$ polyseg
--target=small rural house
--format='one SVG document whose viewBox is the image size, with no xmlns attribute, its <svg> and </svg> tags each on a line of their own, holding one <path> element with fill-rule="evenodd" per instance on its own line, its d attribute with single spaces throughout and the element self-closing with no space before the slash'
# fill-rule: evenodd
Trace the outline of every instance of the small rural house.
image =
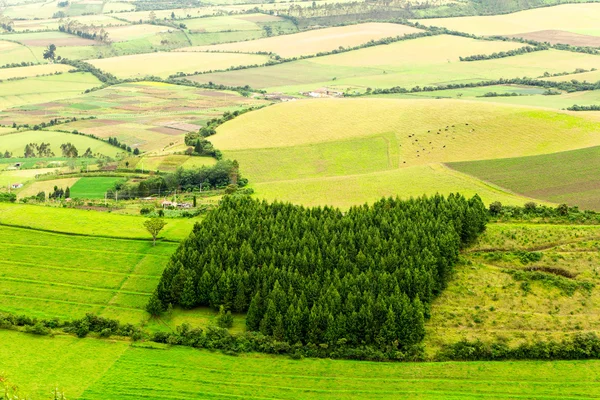
<svg viewBox="0 0 600 400">
<path fill-rule="evenodd" d="M 11 186 L 12 189 L 18 189 L 24 186 L 23 185 L 22 183 L 13 183 Z"/>
</svg>

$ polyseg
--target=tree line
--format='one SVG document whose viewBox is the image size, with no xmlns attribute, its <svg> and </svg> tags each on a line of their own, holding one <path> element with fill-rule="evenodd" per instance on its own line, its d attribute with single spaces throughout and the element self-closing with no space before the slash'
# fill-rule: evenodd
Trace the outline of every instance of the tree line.
<svg viewBox="0 0 600 400">
<path fill-rule="evenodd" d="M 459 57 L 460 61 L 466 62 L 471 61 L 475 61 L 495 59 L 504 58 L 519 55 L 540 51 L 548 50 L 550 48 L 545 45 L 541 45 L 533 47 L 531 46 L 526 46 L 516 49 L 505 51 L 499 52 L 495 52 L 489 55 L 485 54 L 481 54 L 468 56 L 464 57 Z"/>
<path fill-rule="evenodd" d="M 196 227 L 175 253 L 164 271 L 156 291 L 148 304 L 148 311 L 158 314 L 170 305 L 180 305 L 185 308 L 206 306 L 247 313 L 247 329 L 289 344 L 356 347 L 366 345 L 382 349 L 406 349 L 420 342 L 424 335 L 424 322 L 429 314 L 429 304 L 445 287 L 461 247 L 471 242 L 485 229 L 487 211 L 478 196 L 468 199 L 460 195 L 451 195 L 446 198 L 440 195 L 409 200 L 383 199 L 370 206 L 353 207 L 346 213 L 331 207 L 306 208 L 284 203 L 269 203 L 242 196 L 229 196 Z"/>
</svg>

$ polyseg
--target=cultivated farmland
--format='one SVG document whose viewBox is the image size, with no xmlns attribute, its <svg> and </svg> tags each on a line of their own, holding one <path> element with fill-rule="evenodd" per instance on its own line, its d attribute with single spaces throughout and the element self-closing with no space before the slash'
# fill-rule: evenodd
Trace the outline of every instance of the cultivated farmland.
<svg viewBox="0 0 600 400">
<path fill-rule="evenodd" d="M 179 72 L 188 73 L 228 69 L 228 68 L 249 65 L 261 65 L 267 62 L 268 58 L 262 55 L 210 53 L 182 53 L 157 53 L 117 57 L 91 61 L 92 64 L 119 77 L 126 78 L 152 76 L 168 77 Z M 144 70 L 140 71 L 138 65 L 144 65 L 148 66 Z"/>
<path fill-rule="evenodd" d="M 185 51 L 208 51 L 252 53 L 263 52 L 273 53 L 285 58 L 296 57 L 306 55 L 313 55 L 320 52 L 325 52 L 337 49 L 339 47 L 354 47 L 373 40 L 419 32 L 418 29 L 392 24 L 368 24 L 327 29 L 279 37 L 267 38 L 253 41 L 231 44 L 226 44 L 207 47 L 195 47 L 181 49 Z M 291 47 L 289 43 L 295 43 Z"/>
</svg>

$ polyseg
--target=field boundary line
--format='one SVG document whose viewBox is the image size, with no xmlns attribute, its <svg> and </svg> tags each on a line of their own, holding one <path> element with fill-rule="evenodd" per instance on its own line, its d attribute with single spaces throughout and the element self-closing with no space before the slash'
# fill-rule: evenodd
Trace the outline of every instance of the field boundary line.
<svg viewBox="0 0 600 400">
<path fill-rule="evenodd" d="M 150 242 L 150 239 L 138 237 L 110 236 L 112 235 L 94 235 L 82 233 L 61 231 L 34 227 L 25 225 L 11 224 L 0 222 L 0 226 L 10 227 L 38 231 L 49 233 L 65 235 L 73 236 L 105 238 L 109 239 L 128 240 L 142 241 L 146 241 Z M 178 240 L 166 238 L 157 238 L 157 240 L 161 242 L 174 243 L 179 243 L 185 239 Z"/>
<path fill-rule="evenodd" d="M 159 275 L 154 276 L 152 275 L 145 275 L 129 274 L 120 272 L 116 272 L 99 270 L 94 270 L 66 267 L 55 266 L 46 264 L 40 264 L 30 263 L 8 260 L 0 260 L 0 264 L 14 264 L 26 266 L 39 267 L 45 269 L 51 269 L 71 271 L 84 272 L 104 274 L 111 275 L 119 275 L 139 277 L 148 278 L 154 278 L 159 279 L 162 277 Z"/>
<path fill-rule="evenodd" d="M 30 279 L 8 277 L 4 276 L 3 280 L 15 282 L 19 282 L 37 284 L 45 286 L 55 286 L 68 287 L 77 289 L 94 291 L 114 293 L 123 294 L 127 294 L 139 296 L 151 296 L 151 293 L 145 292 L 125 291 L 117 289 L 104 288 L 89 286 L 71 284 L 58 282 L 48 281 L 42 281 Z"/>
<path fill-rule="evenodd" d="M 74 302 L 76 301 L 63 300 L 47 298 L 40 297 L 26 296 L 17 295 L 1 294 L 0 292 L 0 297 L 19 299 L 38 301 L 42 301 L 58 303 L 75 305 L 95 307 L 103 307 L 105 304 L 92 303 Z M 143 310 L 137 308 L 121 306 L 111 306 L 112 308 L 119 309 L 142 312 Z"/>
</svg>

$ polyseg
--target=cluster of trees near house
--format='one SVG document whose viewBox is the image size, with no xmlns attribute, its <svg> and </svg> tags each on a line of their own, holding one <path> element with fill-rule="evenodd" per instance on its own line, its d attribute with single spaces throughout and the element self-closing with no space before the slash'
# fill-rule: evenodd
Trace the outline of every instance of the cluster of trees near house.
<svg viewBox="0 0 600 400">
<path fill-rule="evenodd" d="M 205 166 L 198 168 L 193 168 L 187 169 L 179 168 L 173 173 L 161 175 L 156 175 L 144 180 L 137 182 L 120 182 L 106 192 L 108 197 L 113 197 L 118 190 L 118 198 L 123 200 L 164 194 L 178 190 L 184 191 L 196 189 L 207 190 L 225 188 L 230 185 L 234 185 L 237 187 L 242 187 L 246 186 L 248 181 L 240 175 L 238 161 L 224 160 L 220 160 L 213 166 Z"/>
<path fill-rule="evenodd" d="M 317 345 L 375 346 L 381 348 L 407 348 L 421 341 L 424 335 L 424 325 L 432 299 L 445 288 L 461 247 L 471 242 L 485 229 L 487 211 L 478 196 L 468 199 L 459 194 L 407 200 L 383 199 L 370 206 L 353 207 L 346 213 L 334 208 L 308 208 L 282 203 L 271 204 L 244 196 L 230 196 L 225 198 L 219 208 L 208 215 L 202 224 L 198 224 L 172 257 L 148 306 L 150 313 L 158 314 L 170 305 L 179 305 L 188 308 L 206 306 L 247 313 L 247 329 L 290 344 Z"/>
</svg>

